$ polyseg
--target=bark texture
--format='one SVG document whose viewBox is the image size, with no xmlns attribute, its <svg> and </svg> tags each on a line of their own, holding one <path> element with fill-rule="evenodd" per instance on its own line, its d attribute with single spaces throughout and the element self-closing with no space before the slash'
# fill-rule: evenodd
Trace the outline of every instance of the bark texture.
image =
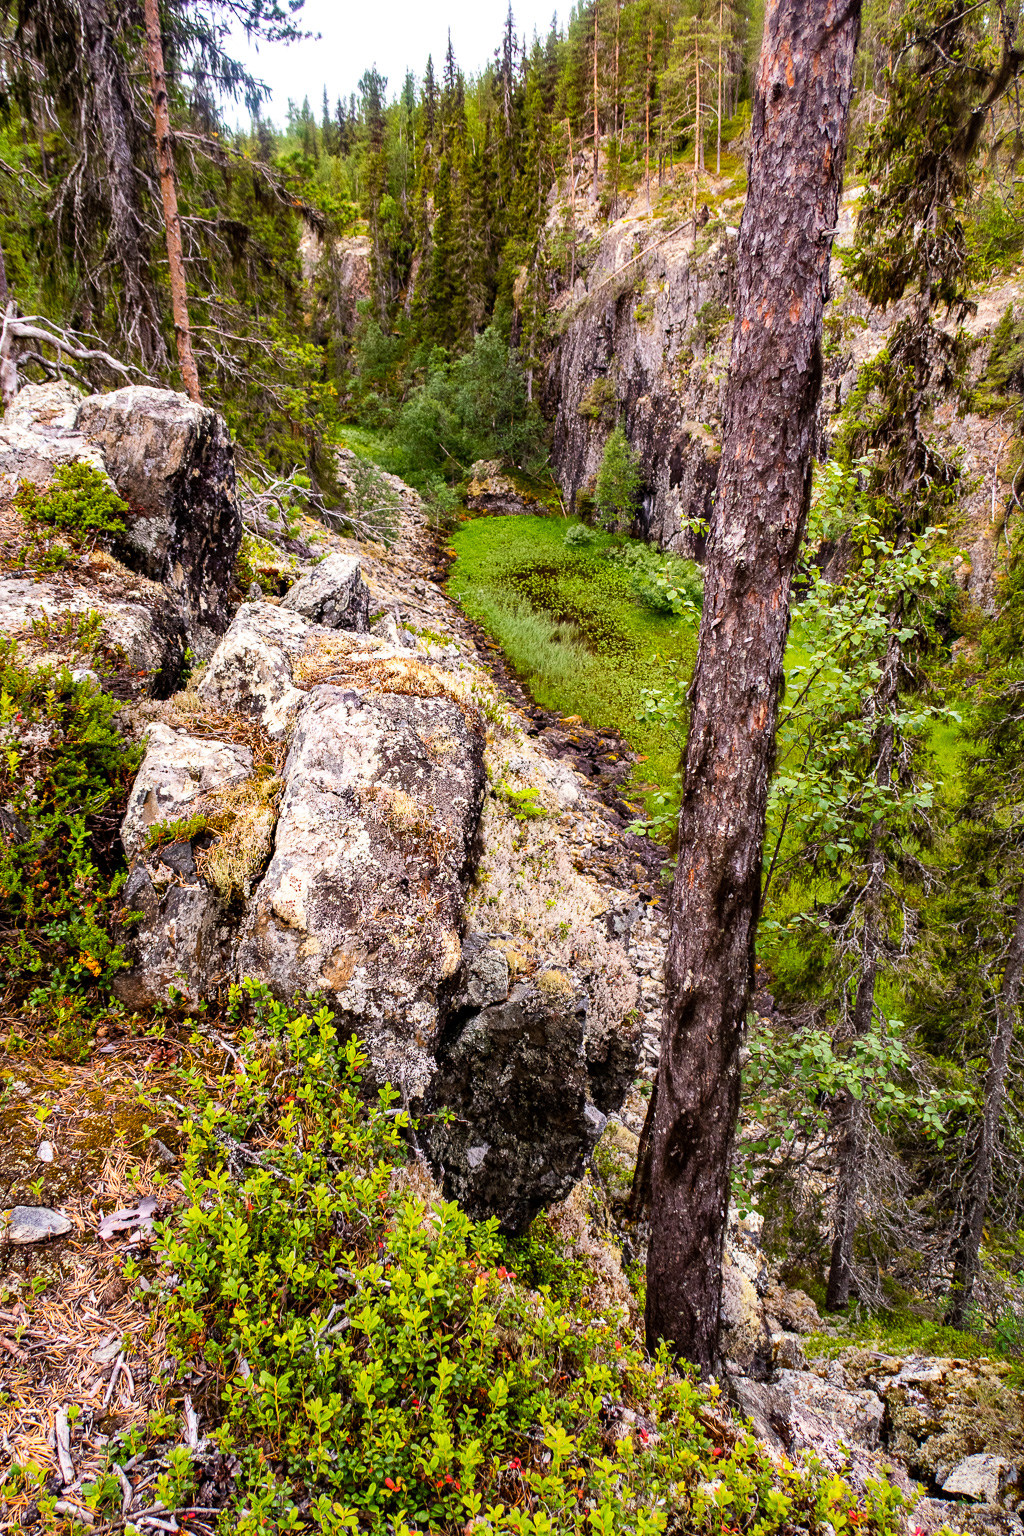
<svg viewBox="0 0 1024 1536">
<path fill-rule="evenodd" d="M 165 224 L 174 323 L 179 364 L 186 390 L 191 400 L 201 404 L 201 393 L 197 367 L 193 353 L 188 309 L 186 281 L 171 140 L 167 89 L 160 24 L 158 0 L 145 0 L 145 15 L 149 72 L 155 124 L 157 157 Z"/>
<path fill-rule="evenodd" d="M 768 781 L 773 759 L 791 580 L 809 502 L 814 423 L 821 379 L 821 323 L 842 180 L 860 0 L 768 0 L 755 94 L 748 196 L 739 234 L 738 295 L 720 474 L 707 554 L 705 589 L 684 779 L 652 1168 L 652 1233 L 648 1257 L 646 1327 L 650 1347 L 661 1338 L 708 1373 L 717 1366 L 722 1257 L 731 1155 L 740 1091 L 739 1048 L 752 980 Z"/>
<path fill-rule="evenodd" d="M 991 1187 L 1011 1044 L 1019 1007 L 1024 976 L 1024 894 L 1022 890 L 1016 912 L 1015 921 L 996 1010 L 996 1029 L 991 1042 L 989 1064 L 985 1082 L 983 1115 L 964 1203 L 962 1223 L 954 1253 L 952 1299 L 946 1318 L 947 1324 L 961 1328 L 970 1302 L 978 1267 L 979 1254 Z"/>
</svg>

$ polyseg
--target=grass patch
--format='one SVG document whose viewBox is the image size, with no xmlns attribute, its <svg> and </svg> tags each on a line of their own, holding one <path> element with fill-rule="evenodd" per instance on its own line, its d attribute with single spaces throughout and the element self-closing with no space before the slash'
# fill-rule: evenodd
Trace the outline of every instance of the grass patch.
<svg viewBox="0 0 1024 1536">
<path fill-rule="evenodd" d="M 609 559 L 607 553 L 625 547 L 626 540 L 600 532 L 586 545 L 564 543 L 570 525 L 560 518 L 522 517 L 464 522 L 451 541 L 457 557 L 449 579 L 449 593 L 491 634 L 541 707 L 579 716 L 593 728 L 617 729 L 637 752 L 648 758 L 642 769 L 643 778 L 667 790 L 678 765 L 679 744 L 665 729 L 639 720 L 642 690 L 671 682 L 671 663 L 681 664 L 687 672 L 695 660 L 698 615 L 658 612 L 640 597 L 635 576 L 625 561 Z"/>
</svg>

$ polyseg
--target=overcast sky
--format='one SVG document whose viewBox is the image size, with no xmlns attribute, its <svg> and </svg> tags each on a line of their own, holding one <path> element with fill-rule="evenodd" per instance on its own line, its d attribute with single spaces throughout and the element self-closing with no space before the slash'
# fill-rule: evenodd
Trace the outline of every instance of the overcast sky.
<svg viewBox="0 0 1024 1536">
<path fill-rule="evenodd" d="M 279 124 L 284 123 L 289 97 L 300 104 L 305 95 L 318 112 L 325 84 L 332 107 L 339 94 L 347 99 L 364 71 L 373 63 L 387 77 L 389 97 L 399 92 L 407 68 L 421 77 L 429 53 L 439 74 L 446 47 L 449 27 L 458 63 L 467 75 L 481 70 L 500 43 L 508 0 L 446 0 L 444 6 L 433 0 L 308 0 L 298 20 L 319 37 L 288 46 L 262 46 L 256 51 L 237 38 L 234 51 L 274 92 L 268 115 Z M 535 27 L 544 36 L 551 22 L 554 0 L 512 0 L 517 32 L 531 38 Z M 563 0 L 560 8 L 567 16 L 571 0 Z"/>
</svg>

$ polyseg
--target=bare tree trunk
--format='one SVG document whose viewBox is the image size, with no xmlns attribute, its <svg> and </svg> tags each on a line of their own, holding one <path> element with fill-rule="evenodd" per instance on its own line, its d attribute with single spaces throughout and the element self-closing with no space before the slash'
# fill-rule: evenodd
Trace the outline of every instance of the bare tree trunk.
<svg viewBox="0 0 1024 1536">
<path fill-rule="evenodd" d="M 187 393 L 194 402 L 201 403 L 200 383 L 192 348 L 185 273 L 170 132 L 168 101 L 160 25 L 158 0 L 145 0 L 145 13 L 150 81 L 154 113 L 158 164 L 164 213 L 172 300 L 172 309 L 180 368 Z"/>
<path fill-rule="evenodd" d="M 701 115 L 700 67 L 699 60 L 699 24 L 696 15 L 694 21 L 695 77 L 695 127 L 693 181 L 693 210 L 696 215 L 698 179 L 700 167 Z"/>
<path fill-rule="evenodd" d="M 651 211 L 650 184 L 650 102 L 652 39 L 652 32 L 649 28 L 645 81 L 645 179 L 648 215 Z"/>
<path fill-rule="evenodd" d="M 1015 916 L 1015 922 L 996 1008 L 996 1029 L 991 1042 L 989 1062 L 985 1083 L 983 1115 L 975 1150 L 973 1164 L 963 1204 L 962 1223 L 954 1252 L 952 1297 L 945 1320 L 950 1326 L 962 1327 L 971 1298 L 978 1268 L 980 1250 L 991 1187 L 1010 1049 L 1019 1008 L 1024 972 L 1024 893 L 1022 889 Z"/>
<path fill-rule="evenodd" d="M 850 1299 L 853 1277 L 853 1247 L 857 1224 L 857 1199 L 862 1186 L 865 1112 L 863 1100 L 844 1089 L 836 1110 L 837 1150 L 837 1182 L 834 1211 L 833 1236 L 825 1306 L 832 1311 L 844 1307 Z M 868 874 L 864 896 L 864 923 L 861 946 L 861 967 L 851 1020 L 851 1035 L 855 1041 L 867 1035 L 872 1025 L 881 942 L 882 899 L 885 873 L 885 858 L 877 823 L 869 843 Z M 898 699 L 899 669 L 903 652 L 897 634 L 902 621 L 902 606 L 890 621 L 890 635 L 884 667 L 875 695 L 879 727 L 875 774 L 882 787 L 890 785 L 895 739 L 892 714 Z"/>
<path fill-rule="evenodd" d="M 599 118 L 598 95 L 599 0 L 594 0 L 593 82 L 593 132 L 594 136 L 593 159 L 593 181 L 591 198 L 592 204 L 596 207 L 598 200 L 599 157 Z"/>
<path fill-rule="evenodd" d="M 720 0 L 718 57 L 717 127 L 716 150 L 716 176 L 721 176 L 722 109 L 723 59 L 724 0 Z"/>
<path fill-rule="evenodd" d="M 853 63 L 860 23 L 860 0 L 768 0 L 754 102 L 748 195 L 739 236 L 736 315 L 719 479 L 707 551 L 704 604 L 693 684 L 674 888 L 652 1170 L 652 1237 L 648 1256 L 646 1325 L 649 1348 L 661 1338 L 708 1373 L 717 1365 L 722 1259 L 732 1148 L 740 1094 L 739 1048 L 752 982 L 768 783 L 774 755 L 791 580 L 809 505 L 815 417 L 821 382 L 821 324 L 845 158 Z"/>
</svg>

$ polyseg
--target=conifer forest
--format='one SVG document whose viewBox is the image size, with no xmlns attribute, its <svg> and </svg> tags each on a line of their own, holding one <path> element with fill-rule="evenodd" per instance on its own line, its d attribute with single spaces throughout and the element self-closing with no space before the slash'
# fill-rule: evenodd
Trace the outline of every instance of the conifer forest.
<svg viewBox="0 0 1024 1536">
<path fill-rule="evenodd" d="M 485 58 L 438 51 L 395 80 L 366 58 L 357 84 L 283 102 L 254 71 L 252 44 L 312 59 L 319 40 L 302 0 L 0 0 L 0 1531 L 518 1536 L 1019 1536 L 1024 1509 L 1024 18 L 1009 0 L 587 0 L 527 36 L 511 7 Z"/>
</svg>

